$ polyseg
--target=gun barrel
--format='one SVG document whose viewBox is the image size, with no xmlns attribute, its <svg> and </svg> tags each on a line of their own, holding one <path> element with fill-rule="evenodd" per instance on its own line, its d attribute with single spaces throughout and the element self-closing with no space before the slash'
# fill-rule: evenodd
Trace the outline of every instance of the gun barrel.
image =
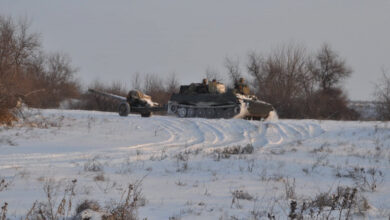
<svg viewBox="0 0 390 220">
<path fill-rule="evenodd" d="M 121 96 L 113 94 L 100 91 L 92 89 L 88 89 L 89 92 L 99 95 L 114 99 L 121 101 L 126 101 L 126 97 Z"/>
</svg>

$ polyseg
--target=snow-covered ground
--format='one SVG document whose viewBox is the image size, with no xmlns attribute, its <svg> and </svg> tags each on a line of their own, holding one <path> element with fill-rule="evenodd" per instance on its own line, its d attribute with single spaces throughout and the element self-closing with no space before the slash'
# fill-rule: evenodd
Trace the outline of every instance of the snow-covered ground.
<svg viewBox="0 0 390 220">
<path fill-rule="evenodd" d="M 73 201 L 73 207 L 85 200 L 95 200 L 103 207 L 115 201 L 123 201 L 125 191 L 129 184 L 138 183 L 144 203 L 138 210 L 139 219 L 258 219 L 274 215 L 278 219 L 285 219 L 289 215 L 291 202 L 296 200 L 300 208 L 305 200 L 307 205 L 321 193 L 334 194 L 339 186 L 358 189 L 359 206 L 350 212 L 357 216 L 358 209 L 371 218 L 390 218 L 390 128 L 387 122 L 357 122 L 302 120 L 252 121 L 237 119 L 183 119 L 165 116 L 154 116 L 146 119 L 136 115 L 121 118 L 115 113 L 67 110 L 42 110 L 40 114 L 33 114 L 29 121 L 13 127 L 0 127 L 0 177 L 10 184 L 0 194 L 0 205 L 8 202 L 8 218 L 19 218 L 26 215 L 34 203 L 48 201 L 43 187 L 53 185 L 52 203 L 59 204 L 72 180 L 77 179 Z M 367 201 L 363 207 L 360 201 Z"/>
</svg>

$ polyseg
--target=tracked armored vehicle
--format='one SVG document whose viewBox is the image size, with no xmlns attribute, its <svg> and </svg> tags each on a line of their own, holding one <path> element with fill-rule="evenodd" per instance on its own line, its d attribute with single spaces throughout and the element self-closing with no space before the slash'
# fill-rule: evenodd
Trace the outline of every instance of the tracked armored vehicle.
<svg viewBox="0 0 390 220">
<path fill-rule="evenodd" d="M 237 82 L 234 89 L 226 89 L 224 85 L 213 80 L 213 81 L 209 83 L 204 79 L 202 83 L 193 83 L 189 85 L 184 85 L 180 87 L 180 92 L 172 95 L 168 103 L 168 114 L 184 118 L 185 117 L 214 118 L 240 118 L 260 120 L 268 118 L 271 114 L 275 112 L 273 106 L 270 104 L 259 100 L 254 96 L 249 94 L 249 88 L 244 83 L 243 79 Z"/>
</svg>

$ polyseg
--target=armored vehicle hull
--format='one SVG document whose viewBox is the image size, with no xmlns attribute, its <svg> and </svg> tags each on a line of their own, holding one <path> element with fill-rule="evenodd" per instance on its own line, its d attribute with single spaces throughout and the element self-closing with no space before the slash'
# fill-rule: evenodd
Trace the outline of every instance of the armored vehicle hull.
<svg viewBox="0 0 390 220">
<path fill-rule="evenodd" d="M 232 91 L 228 91 L 225 93 L 219 94 L 217 93 L 213 94 L 209 93 L 193 94 L 182 94 L 184 93 L 173 94 L 168 104 L 168 114 L 180 117 L 218 118 L 242 118 L 259 120 L 267 118 L 274 109 L 271 104 L 259 100 L 255 97 L 246 95 L 236 94 Z"/>
</svg>

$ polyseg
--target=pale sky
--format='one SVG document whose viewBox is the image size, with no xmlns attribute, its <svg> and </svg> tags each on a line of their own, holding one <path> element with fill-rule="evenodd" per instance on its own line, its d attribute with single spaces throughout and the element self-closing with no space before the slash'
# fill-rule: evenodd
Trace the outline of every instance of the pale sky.
<svg viewBox="0 0 390 220">
<path fill-rule="evenodd" d="M 74 65 L 79 68 L 78 77 L 85 85 L 96 79 L 106 82 L 121 81 L 130 88 L 132 75 L 136 72 L 158 74 L 165 77 L 175 71 L 182 84 L 201 80 L 207 68 L 218 70 L 223 75 L 225 70 L 223 64 L 226 56 L 239 57 L 244 66 L 249 50 L 268 54 L 274 47 L 293 42 L 305 45 L 308 51 L 316 51 L 325 41 L 347 61 L 354 71 L 351 77 L 346 81 L 345 89 L 352 100 L 371 100 L 374 84 L 380 77 L 382 68 L 388 69 L 390 75 L 390 1 L 386 0 L 315 0 L 214 0 L 120 0 L 116 1 L 98 0 L 0 0 L 0 13 L 5 16 L 26 17 L 32 21 L 31 31 L 41 33 L 44 48 L 49 51 L 62 51 L 70 56 Z"/>
</svg>

